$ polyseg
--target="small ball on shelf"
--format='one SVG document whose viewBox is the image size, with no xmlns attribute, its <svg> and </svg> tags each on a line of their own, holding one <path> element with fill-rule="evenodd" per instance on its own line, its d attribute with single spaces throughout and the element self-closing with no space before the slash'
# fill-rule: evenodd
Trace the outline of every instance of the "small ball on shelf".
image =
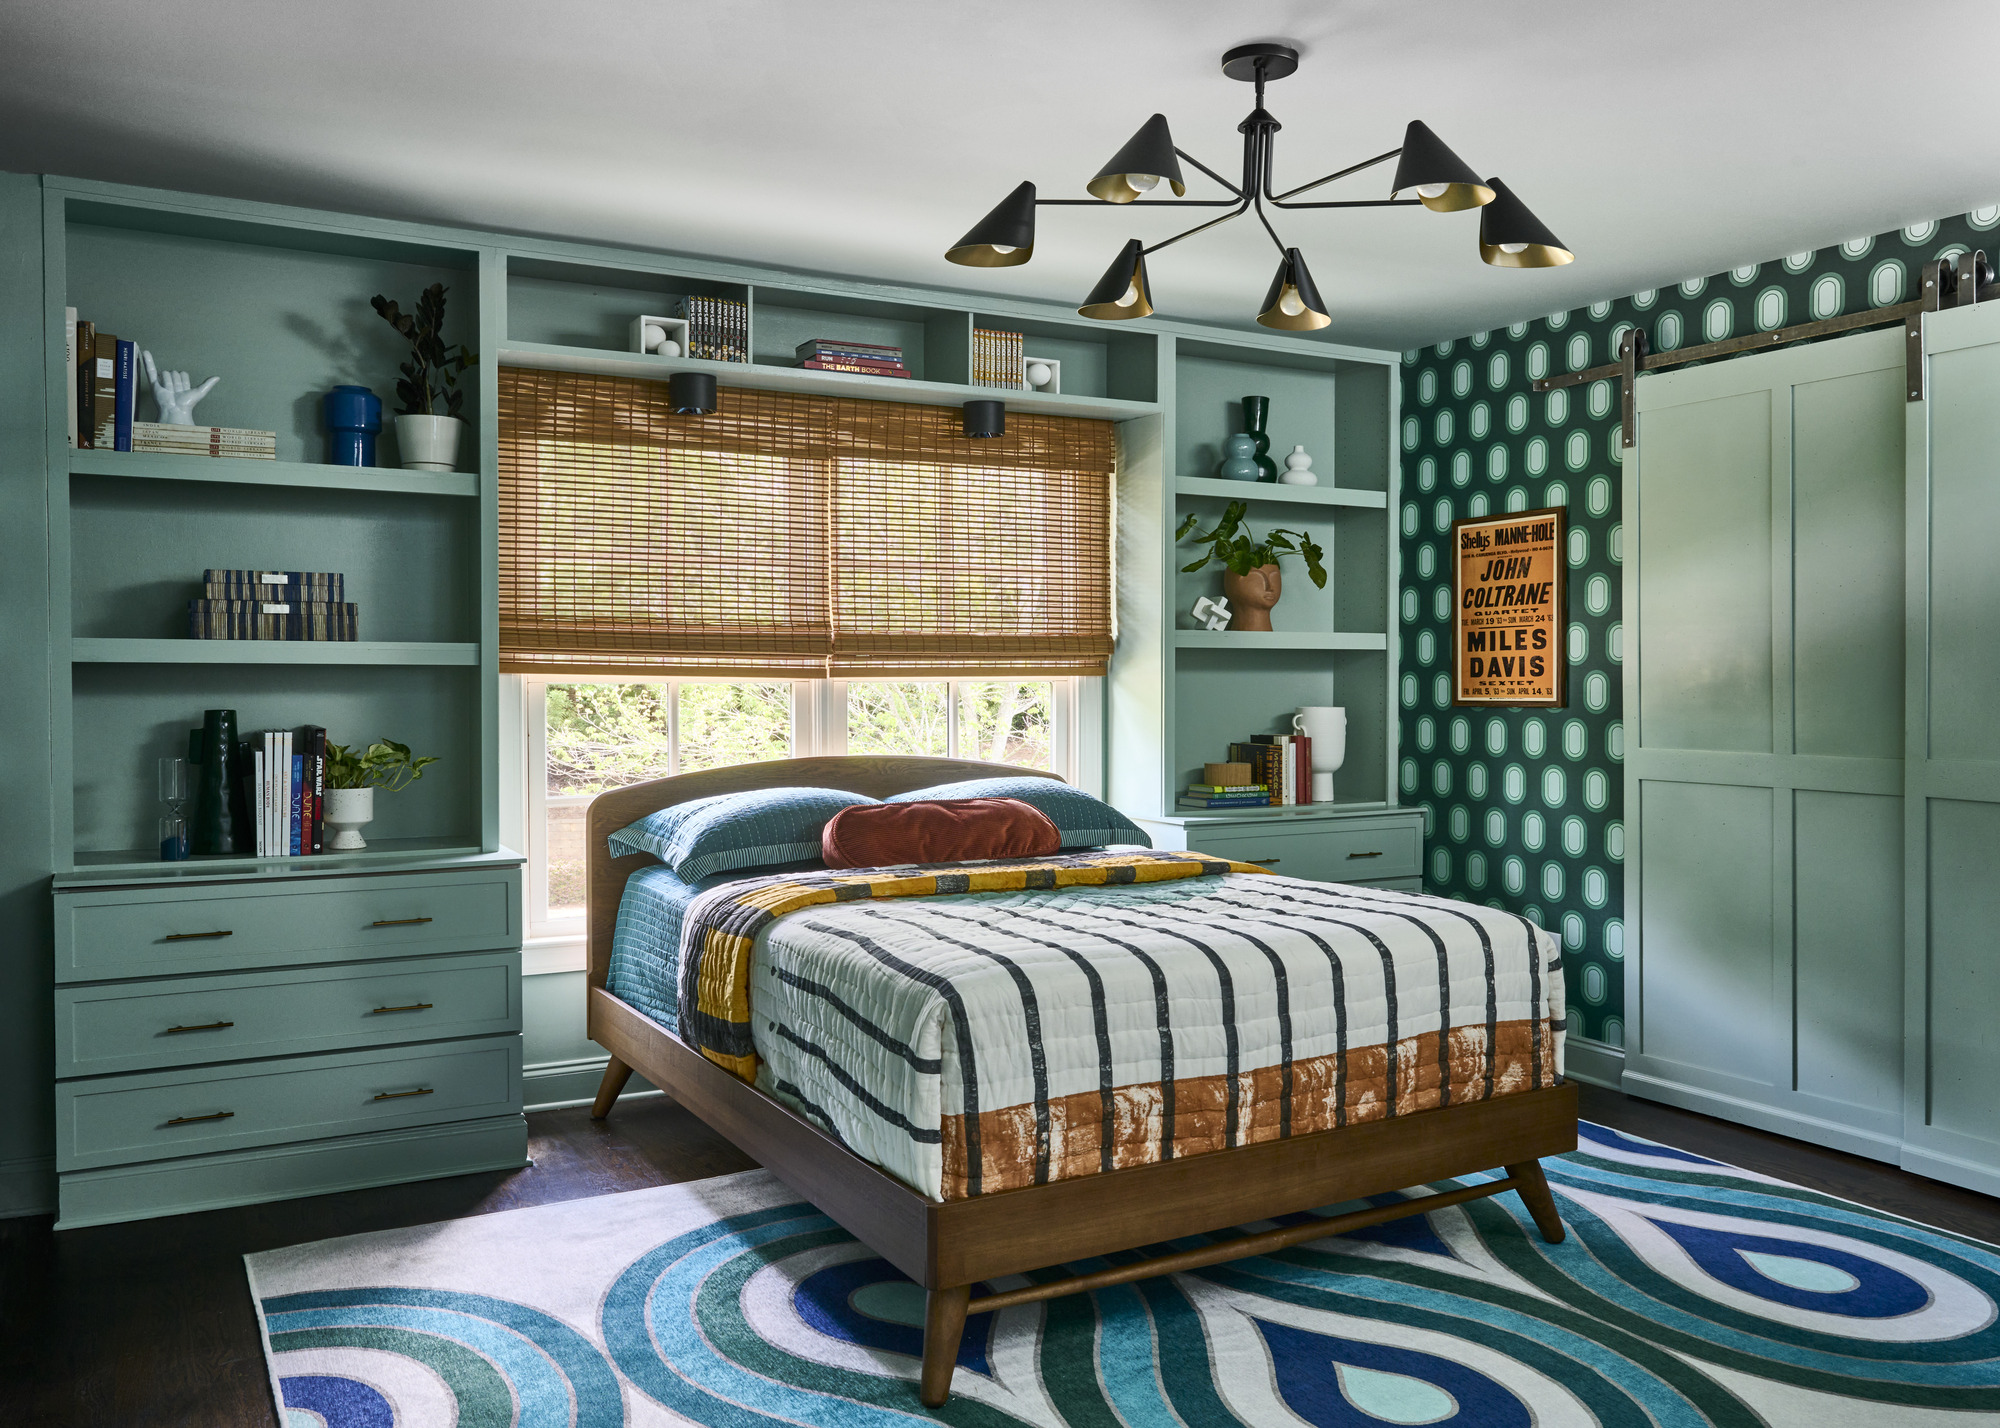
<svg viewBox="0 0 2000 1428">
<path fill-rule="evenodd" d="M 665 330 L 656 324 L 645 324 L 642 333 L 642 349 L 648 352 L 655 352 L 666 339 Z"/>
<path fill-rule="evenodd" d="M 656 345 L 655 354 L 667 358 L 674 358 L 681 356 L 681 349 L 679 343 L 671 339 L 664 338 Z"/>
<path fill-rule="evenodd" d="M 1051 368 L 1046 363 L 1029 363 L 1025 371 L 1026 381 L 1031 388 L 1038 389 L 1045 387 L 1049 384 L 1053 376 Z"/>
</svg>

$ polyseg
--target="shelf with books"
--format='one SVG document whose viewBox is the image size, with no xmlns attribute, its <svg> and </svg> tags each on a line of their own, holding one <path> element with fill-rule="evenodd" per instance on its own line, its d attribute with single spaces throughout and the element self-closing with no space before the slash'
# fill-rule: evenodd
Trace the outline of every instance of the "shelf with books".
<svg viewBox="0 0 2000 1428">
<path fill-rule="evenodd" d="M 1175 493 L 1184 496 L 1201 496 L 1261 503 L 1313 506 L 1339 506 L 1379 510 L 1386 509 L 1387 497 L 1384 491 L 1346 489 L 1323 484 L 1319 486 L 1300 486 L 1200 477 L 1181 476 L 1175 482 Z"/>
<path fill-rule="evenodd" d="M 1129 330 L 1123 325 L 1078 318 L 1071 320 L 1026 318 L 974 312 L 971 323 L 976 329 L 1021 334 L 1022 356 L 1050 359 L 1060 363 L 1062 395 L 1094 397 L 1150 403 L 1159 399 L 1158 340 L 1151 332 Z"/>
<path fill-rule="evenodd" d="M 1178 630 L 1174 632 L 1174 646 L 1184 649 L 1254 651 L 1259 650 L 1317 650 L 1380 651 L 1387 647 L 1386 633 L 1299 632 L 1285 631 L 1260 632 L 1191 630 Z"/>
<path fill-rule="evenodd" d="M 79 664 L 473 666 L 480 663 L 480 646 L 472 643 L 178 639 L 78 638 L 71 640 L 71 662 Z"/>
<path fill-rule="evenodd" d="M 964 310 L 833 294 L 785 285 L 759 283 L 753 287 L 752 362 L 758 366 L 797 369 L 802 345 L 819 340 L 854 343 L 899 350 L 910 378 L 890 376 L 879 379 L 961 385 L 968 382 L 969 316 Z"/>
<path fill-rule="evenodd" d="M 262 487 L 288 487 L 474 498 L 478 493 L 479 476 L 471 473 L 439 473 L 383 467 L 359 467 L 303 462 L 181 455 L 147 452 L 72 450 L 69 454 L 70 474 Z"/>
<path fill-rule="evenodd" d="M 698 340 L 712 326 L 720 337 L 720 326 L 702 320 L 733 315 L 742 330 L 729 338 L 739 349 L 747 351 L 750 290 L 746 284 L 691 276 L 668 269 L 557 260 L 516 253 L 506 255 L 506 341 L 646 356 L 632 351 L 631 322 L 641 314 L 693 319 Z M 708 312 L 689 312 L 689 303 L 717 299 L 722 306 Z"/>
</svg>

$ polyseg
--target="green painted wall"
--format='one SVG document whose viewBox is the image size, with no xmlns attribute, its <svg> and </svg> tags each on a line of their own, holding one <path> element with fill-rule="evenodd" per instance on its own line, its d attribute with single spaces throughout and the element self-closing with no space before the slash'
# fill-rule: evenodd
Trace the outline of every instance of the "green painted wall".
<svg viewBox="0 0 2000 1428">
<path fill-rule="evenodd" d="M 1400 796 L 1427 812 L 1427 888 L 1435 893 L 1517 909 L 1564 937 L 1572 1034 L 1615 1045 L 1623 1044 L 1623 754 L 1619 393 L 1612 381 L 1537 396 L 1534 379 L 1614 361 L 1623 330 L 1638 325 L 1656 352 L 1904 301 L 1913 294 L 1922 263 L 1979 247 L 2000 251 L 2000 204 L 1565 312 L 1403 354 Z M 1569 708 L 1561 710 L 1454 710 L 1450 704 L 1448 644 L 1450 596 L 1445 534 L 1457 516 L 1564 505 L 1570 517 Z"/>
</svg>

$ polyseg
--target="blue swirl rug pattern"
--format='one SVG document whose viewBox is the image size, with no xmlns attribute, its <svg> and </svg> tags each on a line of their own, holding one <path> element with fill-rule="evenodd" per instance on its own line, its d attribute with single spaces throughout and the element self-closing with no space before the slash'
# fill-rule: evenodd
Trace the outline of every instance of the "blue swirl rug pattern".
<svg viewBox="0 0 2000 1428">
<path fill-rule="evenodd" d="M 2000 1410 L 2000 1251 L 1986 1245 L 1586 1123 L 1579 1152 L 1545 1164 L 1570 1236 L 1547 1246 L 1510 1194 L 1281 1253 L 974 1318 L 961 1348 L 951 1403 L 931 1414 L 914 1392 L 923 1293 L 763 1171 L 323 1242 L 248 1257 L 285 1428 L 603 1428 L 693 1424 L 708 1428 L 885 1428 L 930 1420 L 976 1428 L 1370 1428 L 1381 1424 L 1505 1428 L 1846 1428 L 1993 1423 Z"/>
</svg>

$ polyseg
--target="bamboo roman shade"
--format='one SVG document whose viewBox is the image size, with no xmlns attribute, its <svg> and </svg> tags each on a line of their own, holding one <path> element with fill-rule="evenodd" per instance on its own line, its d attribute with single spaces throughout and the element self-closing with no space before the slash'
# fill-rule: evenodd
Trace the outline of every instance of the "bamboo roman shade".
<svg viewBox="0 0 2000 1428">
<path fill-rule="evenodd" d="M 1008 435 L 987 441 L 964 438 L 959 409 L 726 388 L 719 412 L 699 418 L 671 413 L 665 383 L 567 372 L 500 369 L 499 605 L 501 670 L 520 673 L 649 676 L 755 674 L 787 677 L 957 674 L 980 672 L 1101 674 L 1111 649 L 1111 493 L 1116 441 L 1109 422 L 1008 413 Z"/>
</svg>

